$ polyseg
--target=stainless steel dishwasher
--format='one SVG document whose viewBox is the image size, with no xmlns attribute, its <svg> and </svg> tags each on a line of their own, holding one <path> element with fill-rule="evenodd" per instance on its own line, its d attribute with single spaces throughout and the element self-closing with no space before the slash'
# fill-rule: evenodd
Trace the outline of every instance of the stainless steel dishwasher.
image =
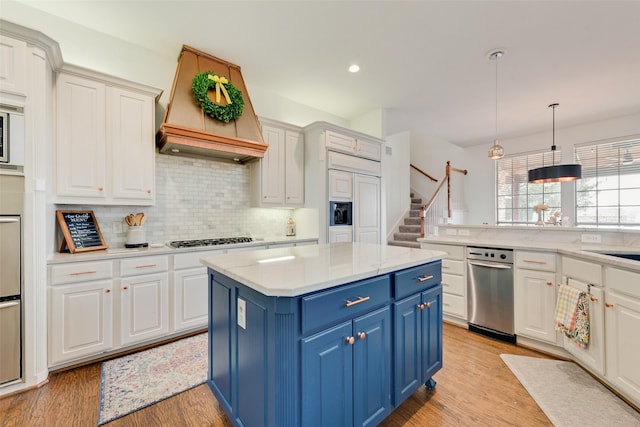
<svg viewBox="0 0 640 427">
<path fill-rule="evenodd" d="M 468 280 L 467 286 L 468 294 L 468 318 L 469 330 L 509 342 L 516 343 L 514 320 L 514 284 L 513 261 L 513 250 L 479 247 L 467 247 L 467 256 Z"/>
</svg>

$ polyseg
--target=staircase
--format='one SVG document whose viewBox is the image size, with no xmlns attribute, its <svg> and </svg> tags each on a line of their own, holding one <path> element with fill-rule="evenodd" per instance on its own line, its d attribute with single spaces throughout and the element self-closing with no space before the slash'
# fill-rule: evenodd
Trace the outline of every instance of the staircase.
<svg viewBox="0 0 640 427">
<path fill-rule="evenodd" d="M 404 225 L 399 225 L 399 232 L 394 233 L 393 240 L 388 241 L 388 245 L 418 248 L 421 246 L 417 240 L 420 236 L 420 219 L 419 215 L 422 204 L 422 198 L 414 198 L 414 194 L 411 192 L 411 207 L 408 216 L 404 218 Z"/>
</svg>

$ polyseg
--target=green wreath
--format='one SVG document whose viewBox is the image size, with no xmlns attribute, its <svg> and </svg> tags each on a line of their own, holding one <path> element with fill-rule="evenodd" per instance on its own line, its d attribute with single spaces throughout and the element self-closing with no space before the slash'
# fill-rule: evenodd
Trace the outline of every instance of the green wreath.
<svg viewBox="0 0 640 427">
<path fill-rule="evenodd" d="M 244 102 L 241 91 L 239 90 L 225 78 L 219 76 L 213 72 L 207 72 L 199 73 L 192 79 L 192 89 L 194 97 L 199 103 L 205 114 L 226 123 L 239 117 L 243 113 Z M 209 98 L 208 93 L 210 89 L 216 90 L 216 103 Z M 221 93 L 227 99 L 227 105 L 223 106 L 219 104 Z"/>
</svg>

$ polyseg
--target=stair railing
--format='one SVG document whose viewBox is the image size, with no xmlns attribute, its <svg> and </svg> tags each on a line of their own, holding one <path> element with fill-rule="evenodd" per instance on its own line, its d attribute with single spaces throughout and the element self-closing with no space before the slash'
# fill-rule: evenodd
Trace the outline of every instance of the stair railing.
<svg viewBox="0 0 640 427">
<path fill-rule="evenodd" d="M 468 171 L 465 169 L 459 169 L 451 166 L 448 160 L 445 169 L 445 177 L 439 185 L 430 200 L 423 206 L 420 212 L 421 237 L 425 237 L 425 217 L 427 216 L 427 212 L 431 209 L 438 196 L 443 188 L 445 183 L 447 184 L 447 217 L 451 218 L 452 214 L 451 205 L 451 186 L 450 182 L 451 172 L 458 172 L 467 175 Z M 411 164 L 414 169 L 419 169 Z M 433 181 L 438 181 L 430 177 Z"/>
</svg>

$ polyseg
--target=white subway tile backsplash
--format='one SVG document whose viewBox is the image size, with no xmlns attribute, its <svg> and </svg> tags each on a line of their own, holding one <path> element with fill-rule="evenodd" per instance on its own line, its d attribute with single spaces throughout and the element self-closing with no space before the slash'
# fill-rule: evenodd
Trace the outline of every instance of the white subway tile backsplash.
<svg viewBox="0 0 640 427">
<path fill-rule="evenodd" d="M 210 160 L 172 156 L 156 153 L 156 205 L 147 207 L 133 206 L 58 205 L 55 209 L 89 209 L 94 211 L 104 237 L 110 248 L 123 247 L 126 239 L 127 225 L 123 223 L 123 233 L 114 233 L 112 225 L 114 221 L 122 221 L 126 215 L 143 211 L 147 218 L 145 226 L 148 243 L 164 243 L 169 241 L 218 237 L 241 236 L 261 237 L 285 235 L 286 220 L 292 214 L 287 209 L 262 209 L 250 208 L 249 194 L 250 190 L 249 166 Z"/>
</svg>

